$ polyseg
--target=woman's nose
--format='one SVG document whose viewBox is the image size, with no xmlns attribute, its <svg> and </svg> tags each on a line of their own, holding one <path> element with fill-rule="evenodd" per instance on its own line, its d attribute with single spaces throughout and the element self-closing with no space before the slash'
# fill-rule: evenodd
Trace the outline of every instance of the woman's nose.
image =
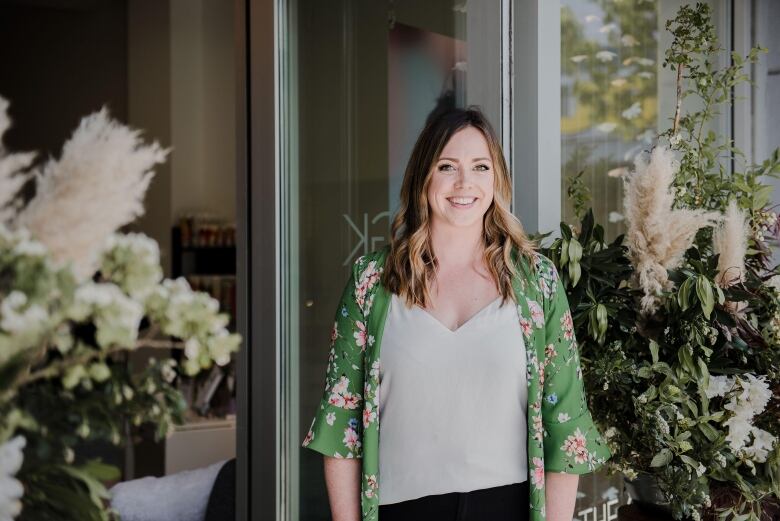
<svg viewBox="0 0 780 521">
<path fill-rule="evenodd" d="M 455 182 L 456 186 L 466 186 L 471 184 L 471 179 L 469 170 L 461 166 L 458 169 Z"/>
</svg>

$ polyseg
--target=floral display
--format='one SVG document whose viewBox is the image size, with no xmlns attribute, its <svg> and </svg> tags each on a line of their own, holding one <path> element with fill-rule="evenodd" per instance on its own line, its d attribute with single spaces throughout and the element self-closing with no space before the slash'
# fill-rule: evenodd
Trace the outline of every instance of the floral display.
<svg viewBox="0 0 780 521">
<path fill-rule="evenodd" d="M 154 425 L 158 439 L 169 433 L 174 425 L 183 423 L 186 403 L 174 384 L 179 374 L 192 375 L 215 364 L 227 365 L 242 338 L 226 328 L 230 317 L 220 312 L 218 302 L 209 295 L 193 291 L 184 279 L 163 280 L 158 243 L 141 234 L 117 232 L 143 212 L 142 200 L 156 164 L 164 160 L 166 152 L 156 144 L 144 145 L 139 134 L 115 121 L 103 110 L 84 119 L 58 158 L 37 166 L 32 153 L 10 153 L 0 144 L 0 268 L 0 521 L 33 519 L 104 520 L 118 517 L 108 506 L 107 482 L 119 478 L 119 470 L 97 460 L 83 460 L 78 447 L 94 442 L 125 443 L 132 428 L 146 423 Z M 160 355 L 150 359 L 146 367 L 135 368 L 126 362 L 126 354 L 141 348 L 161 348 Z M 6 112 L 7 102 L 0 97 L 0 140 L 10 125 Z M 21 189 L 28 182 L 35 182 L 35 196 L 26 200 Z M 171 357 L 172 350 L 183 351 L 181 364 Z"/>
<path fill-rule="evenodd" d="M 622 167 L 607 174 L 622 180 L 626 233 L 608 242 L 603 228 L 587 208 L 588 193 L 576 177 L 570 186 L 580 222 L 576 225 L 561 223 L 561 236 L 543 250 L 556 264 L 566 287 L 582 361 L 590 409 L 603 430 L 613 456 L 608 463 L 610 471 L 623 473 L 628 480 L 648 480 L 659 488 L 663 504 L 676 519 L 707 519 L 764 520 L 780 513 L 780 319 L 779 267 L 772 265 L 770 240 L 779 240 L 777 216 L 770 205 L 771 187 L 764 180 L 780 176 L 780 151 L 758 165 L 746 164 L 730 140 L 706 129 L 716 113 L 729 107 L 733 87 L 746 79 L 742 67 L 756 61 L 763 49 L 753 48 L 746 57 L 733 54 L 731 65 L 718 69 L 720 49 L 707 4 L 683 5 L 666 26 L 673 38 L 664 63 L 677 77 L 677 97 L 672 127 L 656 136 L 654 147 L 636 156 L 633 169 Z M 690 98 L 697 102 L 693 110 L 682 100 Z M 576 452 L 576 438 L 566 442 Z M 736 157 L 734 171 L 726 169 Z"/>
</svg>

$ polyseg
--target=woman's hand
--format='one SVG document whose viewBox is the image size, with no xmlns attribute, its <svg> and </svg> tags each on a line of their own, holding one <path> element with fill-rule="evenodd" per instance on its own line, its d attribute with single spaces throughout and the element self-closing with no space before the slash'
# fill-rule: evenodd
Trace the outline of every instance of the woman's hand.
<svg viewBox="0 0 780 521">
<path fill-rule="evenodd" d="M 361 521 L 361 504 L 360 500 L 361 488 L 360 480 L 361 474 L 361 458 L 339 458 L 324 456 L 324 471 L 327 489 L 333 521 Z"/>
<path fill-rule="evenodd" d="M 546 490 L 545 499 L 546 521 L 571 521 L 574 516 L 574 511 L 578 486 L 579 475 L 575 474 L 552 472 L 545 472 L 545 478 Z"/>
</svg>

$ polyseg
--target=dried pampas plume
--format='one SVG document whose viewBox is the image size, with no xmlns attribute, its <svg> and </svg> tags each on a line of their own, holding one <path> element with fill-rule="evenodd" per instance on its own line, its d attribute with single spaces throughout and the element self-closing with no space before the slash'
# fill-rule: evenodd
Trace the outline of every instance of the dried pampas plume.
<svg viewBox="0 0 780 521">
<path fill-rule="evenodd" d="M 673 209 L 674 196 L 672 186 L 677 166 L 671 151 L 659 146 L 653 150 L 649 162 L 643 155 L 635 158 L 635 171 L 625 177 L 624 198 L 624 215 L 627 222 L 626 242 L 631 261 L 634 266 L 638 283 L 644 293 L 641 303 L 642 313 L 649 314 L 655 312 L 658 307 L 660 291 L 670 289 L 671 283 L 668 278 L 667 270 L 679 267 L 686 250 L 690 247 L 697 231 L 702 227 L 716 223 L 720 214 L 703 210 Z"/>
<path fill-rule="evenodd" d="M 719 254 L 716 281 L 721 287 L 726 287 L 744 280 L 745 266 L 744 260 L 747 250 L 747 242 L 749 231 L 746 212 L 737 207 L 737 203 L 732 200 L 728 206 L 723 219 L 713 235 L 713 245 L 714 253 Z"/>
<path fill-rule="evenodd" d="M 84 118 L 71 138 L 64 146 L 60 160 L 49 160 L 36 174 L 36 195 L 25 208 L 21 210 L 13 223 L 15 227 L 27 228 L 36 239 L 47 246 L 56 262 L 72 262 L 77 277 L 89 277 L 96 271 L 100 249 L 110 235 L 123 226 L 144 213 L 143 200 L 152 177 L 154 165 L 164 161 L 168 151 L 161 148 L 156 142 L 146 146 L 139 138 L 140 132 L 129 128 L 111 119 L 105 107 L 102 110 Z"/>
<path fill-rule="evenodd" d="M 30 175 L 27 171 L 35 157 L 35 153 L 10 153 L 5 149 L 3 138 L 11 123 L 7 111 L 9 103 L 0 96 L 0 223 L 8 223 L 16 214 L 18 210 L 18 204 L 17 196 L 24 183 L 29 179 Z"/>
</svg>

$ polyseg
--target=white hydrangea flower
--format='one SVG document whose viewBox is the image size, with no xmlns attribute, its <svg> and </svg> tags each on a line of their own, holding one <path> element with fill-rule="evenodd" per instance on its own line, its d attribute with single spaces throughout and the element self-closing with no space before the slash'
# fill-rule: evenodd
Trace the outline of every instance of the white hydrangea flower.
<svg viewBox="0 0 780 521">
<path fill-rule="evenodd" d="M 709 383 L 705 393 L 708 398 L 712 398 L 718 396 L 723 396 L 732 389 L 735 381 L 733 377 L 722 375 L 709 375 Z"/>
<path fill-rule="evenodd" d="M 743 452 L 749 457 L 755 461 L 761 463 L 766 462 L 769 452 L 772 451 L 777 440 L 772 434 L 759 428 L 754 427 L 750 430 L 753 436 L 753 441 L 752 445 L 744 447 Z"/>
<path fill-rule="evenodd" d="M 77 321 L 83 321 L 92 315 L 97 330 L 96 335 L 97 343 L 102 347 L 107 347 L 113 344 L 130 348 L 134 347 L 137 340 L 139 326 L 144 314 L 143 306 L 128 296 L 116 285 L 112 283 L 97 283 L 89 282 L 79 287 L 76 291 L 74 304 L 70 312 L 71 318 Z"/>
<path fill-rule="evenodd" d="M 101 271 L 107 278 L 118 285 L 131 296 L 143 300 L 153 291 L 162 278 L 162 270 L 160 266 L 160 251 L 157 242 L 143 234 L 137 233 L 120 234 L 116 233 L 108 237 L 102 254 Z"/>
<path fill-rule="evenodd" d="M 38 304 L 34 304 L 24 309 L 28 301 L 27 295 L 17 290 L 13 290 L 0 304 L 0 327 L 7 332 L 17 334 L 27 332 L 40 330 L 45 324 L 49 318 L 48 314 L 44 308 Z"/>
<path fill-rule="evenodd" d="M 12 521 L 21 511 L 22 504 L 20 500 L 24 493 L 23 485 L 14 477 L 23 464 L 23 450 L 26 444 L 26 439 L 22 436 L 17 436 L 0 445 L 0 521 Z"/>
<path fill-rule="evenodd" d="M 731 411 L 735 414 L 749 418 L 761 413 L 765 408 L 772 395 L 764 376 L 758 377 L 748 373 L 748 374 L 737 376 L 735 381 L 739 385 L 731 399 L 723 408 Z"/>
</svg>

